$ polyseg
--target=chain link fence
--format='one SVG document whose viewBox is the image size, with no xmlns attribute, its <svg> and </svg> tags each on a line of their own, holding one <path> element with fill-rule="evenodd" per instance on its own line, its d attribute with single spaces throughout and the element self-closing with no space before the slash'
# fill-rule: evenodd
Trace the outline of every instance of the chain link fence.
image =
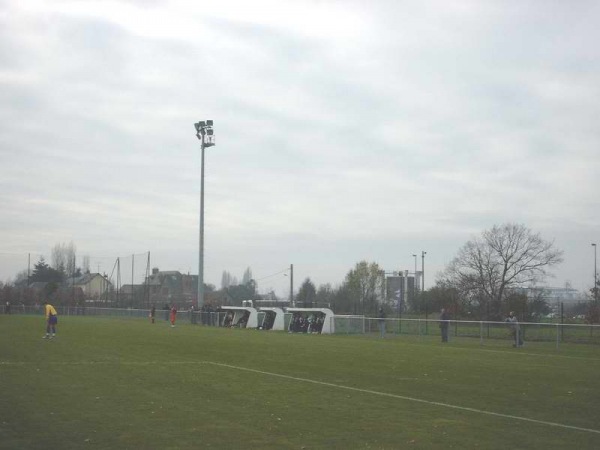
<svg viewBox="0 0 600 450">
<path fill-rule="evenodd" d="M 600 345 L 600 325 L 590 324 L 579 324 L 539 323 L 521 322 L 517 326 L 508 322 L 447 320 L 449 340 L 458 339 L 471 339 L 483 344 L 488 341 L 514 341 L 517 346 L 520 341 L 529 342 L 553 342 L 557 347 L 563 343 L 571 343 Z M 389 318 L 383 319 L 352 315 L 337 315 L 332 317 L 334 334 L 341 335 L 359 335 L 380 337 L 382 324 L 387 337 L 413 336 L 418 337 L 441 337 L 441 329 L 442 321 L 429 319 L 407 319 Z M 76 306 L 56 306 L 59 316 L 97 316 L 142 319 L 149 319 L 150 309 L 86 307 Z M 182 310 L 177 312 L 177 321 L 203 326 L 226 327 L 226 311 L 205 312 Z M 44 305 L 29 306 L 16 304 L 7 308 L 4 304 L 0 309 L 1 314 L 44 315 Z M 169 310 L 156 310 L 155 319 L 169 321 Z M 291 314 L 285 313 L 286 332 L 289 330 Z"/>
</svg>

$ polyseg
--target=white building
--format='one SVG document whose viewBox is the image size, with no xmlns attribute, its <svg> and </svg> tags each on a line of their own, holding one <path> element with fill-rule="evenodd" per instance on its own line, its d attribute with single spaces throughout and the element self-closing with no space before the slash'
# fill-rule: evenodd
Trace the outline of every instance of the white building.
<svg viewBox="0 0 600 450">
<path fill-rule="evenodd" d="M 585 296 L 577 290 L 569 287 L 555 287 L 542 286 L 536 287 L 525 288 L 524 290 L 528 298 L 535 298 L 540 297 L 546 301 L 550 305 L 554 305 L 560 303 L 576 303 L 581 301 L 585 301 Z"/>
</svg>

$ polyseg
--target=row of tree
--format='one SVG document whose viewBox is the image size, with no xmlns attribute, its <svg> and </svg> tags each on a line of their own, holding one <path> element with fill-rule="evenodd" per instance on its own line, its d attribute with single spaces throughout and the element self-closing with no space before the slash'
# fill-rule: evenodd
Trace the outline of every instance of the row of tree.
<svg viewBox="0 0 600 450">
<path fill-rule="evenodd" d="M 221 282 L 221 289 L 225 289 L 231 287 L 229 286 L 245 285 L 249 283 L 253 280 L 251 268 L 249 266 L 244 272 L 241 283 L 239 283 L 237 277 L 233 276 L 229 271 L 223 271 Z"/>
<path fill-rule="evenodd" d="M 424 292 L 420 292 L 398 308 L 386 295 L 385 284 L 385 273 L 377 263 L 362 261 L 347 273 L 343 283 L 334 289 L 328 284 L 316 288 L 309 278 L 303 282 L 295 298 L 296 304 L 311 305 L 327 305 L 335 308 L 336 313 L 375 315 L 381 305 L 390 313 L 428 314 L 446 307 L 458 317 L 491 320 L 501 320 L 512 310 L 516 311 L 523 320 L 533 320 L 549 313 L 550 309 L 541 290 L 534 296 L 527 295 L 527 288 L 543 283 L 553 267 L 562 262 L 562 251 L 556 248 L 553 242 L 544 240 L 541 236 L 523 225 L 509 223 L 486 230 L 462 246 L 455 257 L 442 273 L 438 274 L 435 286 Z M 598 322 L 600 309 L 595 295 L 586 306 L 586 315 L 589 321 Z"/>
<path fill-rule="evenodd" d="M 552 267 L 562 262 L 562 252 L 555 247 L 553 242 L 544 240 L 541 235 L 520 224 L 504 224 L 485 231 L 462 246 L 455 257 L 442 273 L 438 274 L 435 286 L 408 298 L 404 303 L 398 305 L 395 300 L 387 298 L 385 271 L 377 263 L 364 261 L 357 263 L 346 275 L 342 283 L 334 288 L 330 283 L 316 287 L 309 277 L 301 285 L 294 299 L 296 305 L 309 306 L 329 306 L 338 314 L 353 314 L 376 315 L 379 308 L 384 307 L 389 314 L 427 314 L 439 311 L 442 307 L 451 310 L 456 316 L 490 320 L 501 320 L 511 309 L 519 312 L 522 319 L 533 319 L 549 312 L 549 307 L 541 295 L 532 298 L 526 295 L 524 288 L 543 283 Z M 50 282 L 57 286 L 68 277 L 80 276 L 82 272 L 89 272 L 89 258 L 84 258 L 83 268 L 76 266 L 76 249 L 74 244 L 58 244 L 52 249 L 50 266 L 41 258 L 28 278 L 28 282 L 41 281 Z M 220 292 L 211 285 L 206 286 L 208 292 L 220 301 L 240 303 L 244 300 L 258 298 L 256 282 L 253 278 L 251 269 L 247 268 L 242 277 L 241 283 L 227 271 L 223 272 Z M 599 322 L 600 310 L 597 298 L 594 294 L 585 314 L 594 322 Z M 273 300 L 278 300 L 273 292 L 268 296 Z M 591 289 L 592 295 L 598 291 Z"/>
<path fill-rule="evenodd" d="M 39 261 L 35 264 L 31 273 L 26 268 L 17 273 L 14 283 L 6 283 L 18 285 L 26 283 L 39 282 L 51 282 L 60 283 L 68 278 L 81 276 L 84 273 L 90 273 L 90 259 L 87 255 L 83 257 L 81 266 L 76 266 L 76 245 L 72 241 L 68 244 L 64 243 L 57 243 L 51 250 L 51 259 L 49 265 L 42 255 Z"/>
</svg>

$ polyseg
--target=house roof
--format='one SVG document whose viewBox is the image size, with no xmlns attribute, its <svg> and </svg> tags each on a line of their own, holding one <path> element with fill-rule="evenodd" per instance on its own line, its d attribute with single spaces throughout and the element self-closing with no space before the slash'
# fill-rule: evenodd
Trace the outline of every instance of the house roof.
<svg viewBox="0 0 600 450">
<path fill-rule="evenodd" d="M 37 281 L 39 282 L 34 282 L 30 283 L 29 287 L 33 289 L 43 289 L 47 286 L 49 282 L 41 282 Z"/>
<path fill-rule="evenodd" d="M 94 274 L 89 273 L 73 279 L 72 278 L 73 284 L 86 284 L 92 280 L 98 274 Z"/>
<path fill-rule="evenodd" d="M 137 284 L 131 285 L 133 284 L 125 284 L 121 286 L 120 291 L 121 293 L 125 294 L 129 294 L 133 292 L 137 292 L 143 289 L 144 285 Z"/>
<path fill-rule="evenodd" d="M 104 279 L 108 282 L 109 282 L 105 277 L 98 273 L 88 273 L 79 277 L 73 278 L 69 278 L 66 280 L 66 284 L 70 286 L 77 285 L 84 285 L 89 283 L 93 280 L 98 277 L 100 277 Z"/>
</svg>

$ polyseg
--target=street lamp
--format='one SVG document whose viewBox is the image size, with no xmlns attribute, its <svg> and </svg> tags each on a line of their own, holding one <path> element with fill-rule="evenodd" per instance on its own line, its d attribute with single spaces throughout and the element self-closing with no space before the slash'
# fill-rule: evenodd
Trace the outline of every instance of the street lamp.
<svg viewBox="0 0 600 450">
<path fill-rule="evenodd" d="M 416 293 L 417 289 L 416 285 L 417 281 L 417 254 L 412 254 L 415 260 L 414 269 L 413 289 L 413 297 L 415 302 L 417 302 L 417 298 Z M 419 311 L 420 314 L 420 304 L 418 309 Z"/>
<path fill-rule="evenodd" d="M 199 263 L 198 286 L 198 293 L 197 306 L 199 310 L 204 304 L 204 268 L 203 264 L 204 254 L 204 200 L 204 149 L 215 145 L 213 126 L 213 120 L 205 120 L 194 124 L 197 138 L 201 141 L 201 169 L 200 202 L 200 218 L 199 241 Z"/>
<path fill-rule="evenodd" d="M 422 285 L 422 289 L 421 293 L 423 294 L 425 289 L 424 286 L 424 264 L 425 256 L 427 253 L 426 251 L 422 251 Z"/>
<path fill-rule="evenodd" d="M 293 264 L 290 264 L 290 269 L 289 267 L 290 273 L 290 296 L 289 305 L 293 307 L 295 307 L 295 305 L 293 295 Z"/>
<path fill-rule="evenodd" d="M 594 288 L 593 293 L 594 291 L 594 299 L 597 304 L 598 300 L 598 296 L 597 277 L 597 247 L 596 243 L 594 243 L 590 244 L 594 247 Z"/>
</svg>

